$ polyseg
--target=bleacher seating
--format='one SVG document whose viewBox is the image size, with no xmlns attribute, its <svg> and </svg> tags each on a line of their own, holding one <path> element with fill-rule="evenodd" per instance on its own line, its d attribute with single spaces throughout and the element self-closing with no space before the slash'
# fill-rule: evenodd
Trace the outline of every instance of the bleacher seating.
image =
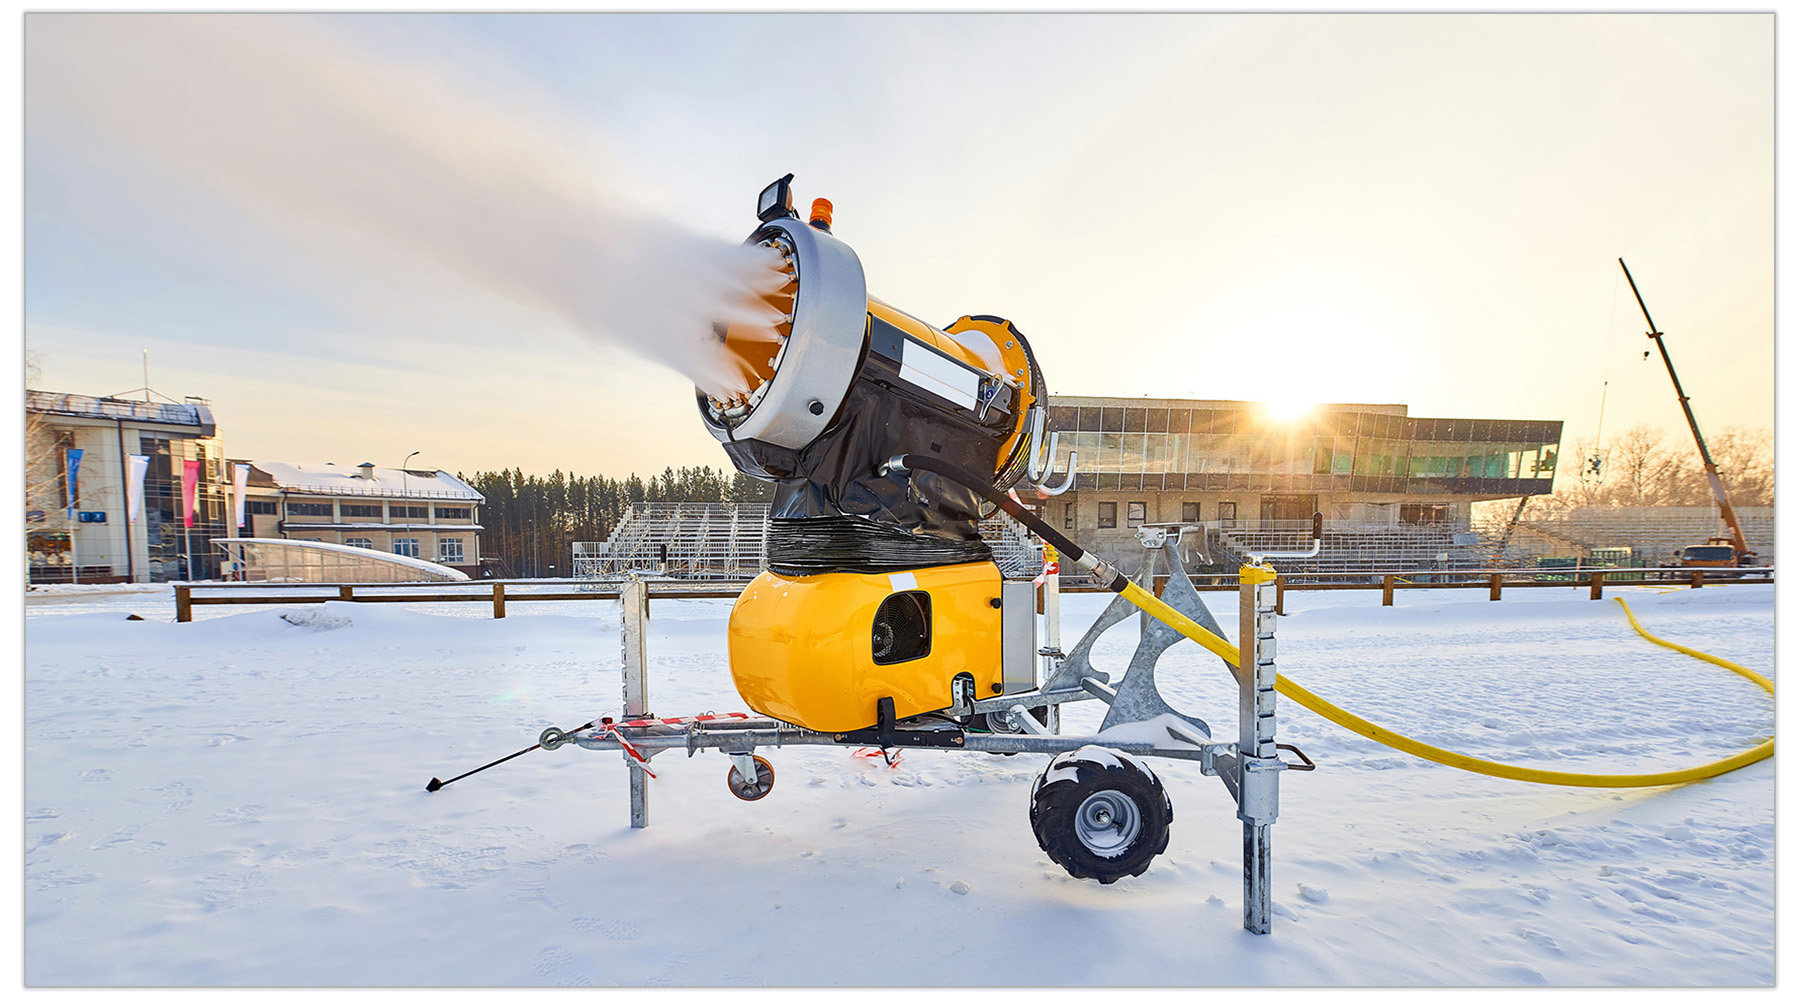
<svg viewBox="0 0 1800 1000">
<path fill-rule="evenodd" d="M 662 503 L 635 502 L 603 544 L 576 543 L 573 564 L 577 578 L 605 580 L 622 578 L 628 571 L 693 580 L 749 580 L 762 570 L 767 503 Z"/>
<path fill-rule="evenodd" d="M 1424 574 L 1481 568 L 1530 567 L 1539 556 L 1583 555 L 1594 547 L 1629 546 L 1646 564 L 1655 565 L 1683 545 L 1701 542 L 1718 531 L 1717 512 L 1711 508 L 1614 508 L 1556 512 L 1523 519 L 1508 533 L 1505 519 L 1483 522 L 1475 529 L 1464 523 L 1380 525 L 1355 522 L 1327 522 L 1317 557 L 1277 561 L 1284 574 L 1293 577 L 1309 573 Z M 767 504 L 635 503 L 604 543 L 577 543 L 573 554 L 576 577 L 591 580 L 618 580 L 628 571 L 694 580 L 747 581 L 763 569 Z M 1234 570 L 1254 551 L 1307 549 L 1310 545 L 1310 521 L 1274 522 L 1255 527 L 1218 521 L 1205 523 L 1193 544 L 1199 563 Z M 1026 580 L 1037 575 L 1042 565 L 1042 545 L 1011 517 L 998 512 L 979 527 L 1005 577 Z M 1773 509 L 1752 507 L 1738 512 L 1750 544 L 1767 561 L 1773 561 Z M 1074 583 L 1075 567 L 1064 566 L 1065 582 Z"/>
<path fill-rule="evenodd" d="M 1559 510 L 1525 510 L 1509 535 L 1505 530 L 1511 515 L 1480 525 L 1488 540 L 1490 562 L 1497 565 L 1533 565 L 1538 557 L 1587 557 L 1594 548 L 1631 548 L 1633 559 L 1652 566 L 1671 562 L 1677 549 L 1725 534 L 1717 507 L 1589 507 Z M 1735 512 L 1748 544 L 1764 564 L 1773 564 L 1775 548 L 1774 509 L 1769 507 L 1736 508 Z"/>
<path fill-rule="evenodd" d="M 695 580 L 749 580 L 763 569 L 768 504 L 758 503 L 716 504 L 635 502 L 604 543 L 575 542 L 572 565 L 577 579 L 603 581 L 620 579 L 628 572 Z M 1002 574 L 1009 578 L 1032 578 L 1042 569 L 1041 545 L 1010 517 L 998 512 L 980 525 L 982 538 L 993 550 Z"/>
<path fill-rule="evenodd" d="M 1420 574 L 1473 568 L 1482 565 L 1484 556 L 1479 537 L 1460 524 L 1365 524 L 1354 522 L 1327 522 L 1321 537 L 1319 554 L 1309 559 L 1286 558 L 1275 561 L 1283 573 L 1291 578 L 1309 573 L 1367 573 L 1374 576 L 1396 573 Z M 1251 551 L 1296 551 L 1311 548 L 1310 521 L 1272 522 L 1257 527 L 1224 526 L 1215 521 L 1208 524 L 1204 533 L 1204 549 L 1213 564 L 1233 568 L 1248 561 Z"/>
</svg>

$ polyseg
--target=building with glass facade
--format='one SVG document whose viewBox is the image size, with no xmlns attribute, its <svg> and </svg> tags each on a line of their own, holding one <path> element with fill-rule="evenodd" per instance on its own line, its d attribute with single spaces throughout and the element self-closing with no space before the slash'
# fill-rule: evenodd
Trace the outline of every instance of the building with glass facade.
<svg viewBox="0 0 1800 1000">
<path fill-rule="evenodd" d="M 26 393 L 27 555 L 33 582 L 153 582 L 217 576 L 219 555 L 210 540 L 231 534 L 225 518 L 223 453 L 209 404 L 196 396 L 181 403 L 144 401 L 32 390 Z M 131 458 L 145 458 L 141 498 L 134 516 L 129 507 Z M 184 476 L 193 475 L 193 525 L 187 524 L 184 505 Z M 81 455 L 74 464 L 73 505 L 69 477 L 71 452 Z"/>
<path fill-rule="evenodd" d="M 1077 476 L 1071 491 L 1044 502 L 1048 518 L 1111 557 L 1139 549 L 1131 531 L 1144 524 L 1186 523 L 1227 531 L 1294 527 L 1321 512 L 1329 529 L 1340 531 L 1419 525 L 1467 529 L 1470 503 L 1550 493 L 1560 447 L 1562 421 L 1413 417 L 1404 404 L 1337 404 L 1320 406 L 1293 420 L 1270 417 L 1262 404 L 1242 401 L 1056 396 L 1051 399 L 1050 427 L 1060 433 L 1059 464 L 1070 450 L 1076 454 Z"/>
</svg>

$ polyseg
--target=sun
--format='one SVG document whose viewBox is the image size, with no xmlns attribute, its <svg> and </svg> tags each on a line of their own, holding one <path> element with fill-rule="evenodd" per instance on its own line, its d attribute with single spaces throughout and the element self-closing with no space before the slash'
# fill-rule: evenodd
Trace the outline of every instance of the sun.
<svg viewBox="0 0 1800 1000">
<path fill-rule="evenodd" d="M 1291 396 L 1286 396 L 1264 401 L 1262 405 L 1264 414 L 1271 421 L 1287 423 L 1295 421 L 1311 413 L 1317 404 L 1306 398 Z"/>
</svg>

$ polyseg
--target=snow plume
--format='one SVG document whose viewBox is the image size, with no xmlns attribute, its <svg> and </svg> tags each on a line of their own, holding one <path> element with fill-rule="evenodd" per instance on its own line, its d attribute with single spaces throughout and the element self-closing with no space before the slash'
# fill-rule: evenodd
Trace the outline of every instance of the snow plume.
<svg viewBox="0 0 1800 1000">
<path fill-rule="evenodd" d="M 456 285 L 495 293 L 585 333 L 607 338 L 676 369 L 714 395 L 747 389 L 712 330 L 712 323 L 770 316 L 761 294 L 781 285 L 769 252 L 695 234 L 669 222 L 626 210 L 619 187 L 602 180 L 603 150 L 588 128 L 540 102 L 477 95 L 434 71 L 377 60 L 316 23 L 299 18 L 259 15 L 39 15 L 28 18 L 26 91 L 29 132 L 37 138 L 103 148 L 114 167 L 134 172 L 152 164 L 192 188 L 223 199 L 286 243 L 329 265 L 352 286 L 403 288 L 423 271 Z"/>
</svg>

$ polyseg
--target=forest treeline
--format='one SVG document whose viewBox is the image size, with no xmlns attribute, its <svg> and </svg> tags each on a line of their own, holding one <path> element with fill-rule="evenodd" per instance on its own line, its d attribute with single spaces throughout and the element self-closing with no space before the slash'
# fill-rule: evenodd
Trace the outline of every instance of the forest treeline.
<svg viewBox="0 0 1800 1000">
<path fill-rule="evenodd" d="M 633 502 L 767 502 L 774 485 L 722 469 L 683 466 L 645 478 L 634 473 L 623 479 L 601 476 L 581 476 L 557 470 L 547 476 L 525 475 L 517 468 L 495 472 L 458 473 L 458 477 L 483 494 L 481 552 L 486 557 L 504 559 L 512 576 L 570 576 L 571 543 L 604 541 Z"/>
</svg>

